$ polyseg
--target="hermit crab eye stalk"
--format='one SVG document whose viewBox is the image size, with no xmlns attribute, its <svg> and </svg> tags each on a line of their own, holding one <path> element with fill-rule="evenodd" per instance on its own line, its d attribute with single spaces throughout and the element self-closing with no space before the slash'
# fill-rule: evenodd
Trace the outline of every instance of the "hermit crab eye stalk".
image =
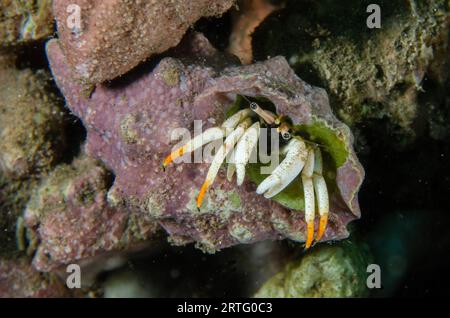
<svg viewBox="0 0 450 318">
<path fill-rule="evenodd" d="M 290 125 L 286 124 L 288 123 L 282 123 L 277 129 L 277 130 L 281 135 L 281 137 L 286 141 L 288 141 L 292 138 L 291 129 Z"/>
<path fill-rule="evenodd" d="M 250 108 L 254 111 L 258 110 L 259 107 L 257 103 L 253 102 L 250 103 Z"/>
<path fill-rule="evenodd" d="M 290 132 L 286 132 L 282 134 L 282 138 L 287 141 L 291 139 L 292 137 Z"/>
<path fill-rule="evenodd" d="M 301 176 L 305 206 L 305 220 L 307 224 L 306 248 L 310 247 L 314 239 L 314 223 L 316 212 L 316 206 L 320 218 L 316 241 L 320 240 L 325 232 L 328 218 L 329 204 L 327 185 L 322 175 L 322 157 L 319 148 L 309 146 L 307 141 L 299 136 L 293 136 L 293 131 L 288 118 L 284 116 L 280 116 L 262 108 L 256 103 L 243 96 L 249 103 L 249 107 L 239 111 L 227 119 L 221 126 L 210 128 L 187 142 L 184 146 L 174 150 L 164 161 L 163 166 L 169 165 L 174 159 L 191 152 L 215 140 L 226 139 L 215 155 L 208 171 L 206 179 L 201 188 L 197 200 L 197 207 L 200 208 L 207 191 L 214 181 L 222 164 L 229 155 L 232 159 L 228 166 L 227 175 L 228 181 L 232 180 L 234 173 L 236 173 L 237 185 L 243 185 L 245 174 L 245 168 L 250 159 L 253 150 L 257 148 L 261 127 L 264 123 L 252 116 L 255 112 L 268 126 L 277 127 L 277 131 L 286 142 L 285 146 L 281 150 L 284 159 L 266 179 L 261 182 L 257 188 L 256 192 L 269 199 L 284 190 L 297 176 Z"/>
<path fill-rule="evenodd" d="M 263 109 L 255 102 L 250 102 L 249 106 L 251 110 L 255 113 L 261 118 L 263 119 L 266 124 L 271 125 L 275 123 L 277 119 L 277 116 L 271 112 Z"/>
</svg>

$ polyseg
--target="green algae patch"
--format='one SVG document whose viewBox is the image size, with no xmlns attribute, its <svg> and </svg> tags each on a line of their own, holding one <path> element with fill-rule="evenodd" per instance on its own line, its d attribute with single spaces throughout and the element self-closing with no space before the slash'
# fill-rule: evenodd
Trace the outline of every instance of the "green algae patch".
<svg viewBox="0 0 450 318">
<path fill-rule="evenodd" d="M 445 105 L 445 81 L 448 39 L 448 1 L 442 0 L 418 1 L 378 1 L 383 10 L 382 29 L 372 29 L 360 27 L 368 17 L 366 10 L 371 1 L 367 0 L 353 0 L 344 5 L 337 1 L 286 1 L 286 7 L 265 19 L 252 35 L 255 60 L 264 60 L 268 56 L 284 56 L 300 78 L 312 85 L 322 87 L 327 91 L 334 111 L 344 123 L 352 127 L 362 124 L 376 130 L 381 123 L 386 127 L 382 133 L 383 138 L 395 139 L 396 149 L 403 149 L 421 135 L 417 123 L 430 124 L 435 122 L 434 114 L 445 112 L 440 105 Z M 424 114 L 423 109 L 431 107 L 428 103 L 433 105 L 429 115 Z M 433 92 L 425 87 L 434 87 Z"/>
<path fill-rule="evenodd" d="M 245 244 L 246 243 L 250 243 L 254 236 L 250 228 L 249 227 L 242 224 L 237 223 L 232 225 L 229 231 L 230 235 L 232 236 L 240 242 Z"/>
<path fill-rule="evenodd" d="M 39 41 L 51 37 L 54 31 L 53 25 L 52 4 L 52 0 L 36 0 L 32 1 L 18 0 L 4 0 L 0 2 L 0 46 L 7 47 L 33 43 L 35 41 Z"/>
<path fill-rule="evenodd" d="M 324 121 L 315 118 L 313 124 L 307 125 L 297 125 L 295 128 L 301 136 L 304 136 L 306 140 L 318 145 L 321 149 L 324 156 L 328 153 L 330 158 L 331 158 L 336 169 L 344 165 L 346 161 L 349 154 L 346 145 L 345 141 L 336 134 L 336 131 L 329 127 Z"/>
<path fill-rule="evenodd" d="M 23 225 L 21 216 L 25 207 L 26 203 L 30 198 L 33 188 L 37 186 L 39 180 L 35 179 L 30 179 L 16 180 L 8 178 L 2 173 L 0 171 L 0 211 L 5 212 L 0 214 L 0 243 L 0 257 L 5 257 L 9 258 L 19 253 L 18 249 L 21 245 L 23 241 Z"/>
<path fill-rule="evenodd" d="M 229 199 L 232 207 L 236 208 L 236 209 L 240 207 L 241 205 L 241 199 L 239 195 L 235 192 L 234 191 L 229 194 Z"/>
</svg>

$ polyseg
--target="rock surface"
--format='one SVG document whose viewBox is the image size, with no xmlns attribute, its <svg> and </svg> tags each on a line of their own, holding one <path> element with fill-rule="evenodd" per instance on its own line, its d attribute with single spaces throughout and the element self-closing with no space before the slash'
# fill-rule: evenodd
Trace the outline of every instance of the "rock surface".
<svg viewBox="0 0 450 318">
<path fill-rule="evenodd" d="M 222 14 L 232 6 L 234 0 L 203 0 L 149 1 L 101 0 L 97 1 L 87 0 L 54 0 L 54 13 L 56 17 L 59 37 L 68 62 L 75 71 L 78 78 L 88 83 L 99 83 L 113 79 L 127 72 L 152 55 L 164 52 L 168 49 L 177 45 L 188 28 L 200 18 Z M 77 13 L 80 24 L 76 25 Z"/>
<path fill-rule="evenodd" d="M 30 229 L 29 236 L 33 244 L 38 247 L 32 264 L 40 271 L 51 271 L 61 265 L 75 262 L 79 263 L 92 257 L 101 255 L 107 252 L 131 249 L 139 243 L 151 238 L 157 229 L 156 224 L 144 217 L 137 218 L 126 210 L 122 210 L 109 207 L 106 201 L 106 196 L 112 177 L 107 170 L 93 159 L 82 157 L 77 159 L 70 165 L 63 164 L 54 169 L 34 193 L 25 211 L 25 222 Z"/>
<path fill-rule="evenodd" d="M 0 258 L 0 298 L 52 298 L 71 297 L 72 295 L 69 289 L 67 289 L 62 281 L 55 274 L 44 274 L 37 271 L 30 265 L 29 259 L 25 257 L 14 259 L 6 259 Z"/>
</svg>

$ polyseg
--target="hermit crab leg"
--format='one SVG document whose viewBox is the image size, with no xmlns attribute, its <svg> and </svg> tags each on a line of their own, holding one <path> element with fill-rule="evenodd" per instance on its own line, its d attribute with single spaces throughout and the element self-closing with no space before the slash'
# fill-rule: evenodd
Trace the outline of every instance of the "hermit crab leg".
<svg viewBox="0 0 450 318">
<path fill-rule="evenodd" d="M 305 247 L 307 250 L 311 245 L 313 241 L 314 231 L 315 207 L 314 187 L 313 182 L 313 176 L 315 164 L 315 160 L 314 149 L 309 149 L 308 156 L 305 165 L 302 171 L 302 182 L 304 191 L 305 213 L 305 218 L 307 225 L 307 237 Z"/>
<path fill-rule="evenodd" d="M 260 132 L 260 123 L 256 122 L 246 131 L 240 140 L 239 140 L 235 149 L 235 155 L 234 157 L 235 161 L 234 165 L 236 170 L 237 180 L 237 185 L 242 185 L 244 180 L 245 174 L 245 167 L 250 159 L 253 150 L 257 144 Z"/>
<path fill-rule="evenodd" d="M 241 110 L 236 113 L 228 118 L 221 126 L 223 129 L 227 130 L 233 129 L 246 118 L 251 116 L 252 112 L 252 110 L 248 108 Z"/>
<path fill-rule="evenodd" d="M 257 194 L 263 194 L 267 198 L 271 198 L 280 192 L 290 184 L 300 173 L 303 168 L 306 161 L 308 152 L 305 143 L 299 139 L 292 139 L 286 147 L 286 157 L 272 173 L 272 174 L 261 183 L 256 190 Z"/>
<path fill-rule="evenodd" d="M 229 162 L 227 168 L 227 179 L 230 183 L 236 170 L 235 152 L 235 148 L 230 152 L 229 157 Z"/>
<path fill-rule="evenodd" d="M 211 142 L 222 138 L 227 136 L 244 118 L 249 117 L 253 112 L 249 109 L 245 109 L 236 113 L 230 117 L 223 123 L 221 127 L 215 127 L 207 129 L 203 133 L 198 135 L 192 139 L 188 141 L 185 145 L 173 151 L 170 155 L 166 157 L 163 163 L 163 166 L 166 167 L 175 159 L 182 156 L 186 153 L 192 152 L 206 144 Z"/>
<path fill-rule="evenodd" d="M 219 127 L 214 127 L 206 130 L 201 134 L 197 135 L 197 136 L 190 140 L 183 146 L 173 151 L 170 155 L 166 157 L 163 163 L 164 167 L 168 166 L 172 161 L 182 156 L 186 153 L 192 152 L 206 144 L 211 142 L 215 140 L 223 138 L 225 133 L 223 129 Z"/>
<path fill-rule="evenodd" d="M 327 187 L 326 183 L 322 174 L 323 167 L 322 156 L 319 148 L 315 149 L 315 155 L 314 174 L 313 179 L 314 187 L 317 199 L 318 209 L 320 215 L 320 219 L 319 228 L 316 239 L 318 242 L 322 237 L 326 228 L 328 220 L 329 208 L 329 199 Z"/>
<path fill-rule="evenodd" d="M 209 169 L 206 179 L 201 188 L 199 194 L 197 198 L 197 207 L 200 208 L 202 204 L 204 196 L 207 190 L 212 184 L 223 162 L 228 154 L 234 147 L 238 141 L 242 136 L 246 130 L 251 124 L 252 122 L 250 118 L 246 118 L 243 122 L 239 124 L 237 128 L 229 134 L 224 143 L 219 149 L 214 157 Z"/>
</svg>

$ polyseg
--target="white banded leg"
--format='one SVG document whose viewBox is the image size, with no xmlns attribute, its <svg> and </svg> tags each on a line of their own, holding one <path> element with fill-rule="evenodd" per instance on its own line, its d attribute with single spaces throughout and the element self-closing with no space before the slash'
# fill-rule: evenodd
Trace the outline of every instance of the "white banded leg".
<svg viewBox="0 0 450 318">
<path fill-rule="evenodd" d="M 255 148 L 257 144 L 260 132 L 260 123 L 256 122 L 249 128 L 247 130 L 242 137 L 238 142 L 235 150 L 235 154 L 234 158 L 236 163 L 234 163 L 237 176 L 237 185 L 242 185 L 245 177 L 245 167 L 250 159 L 252 152 Z"/>
<path fill-rule="evenodd" d="M 230 183 L 236 170 L 235 159 L 235 149 L 233 149 L 229 154 L 227 170 L 227 179 Z"/>
<path fill-rule="evenodd" d="M 249 107 L 245 109 L 241 110 L 229 117 L 221 126 L 223 129 L 228 130 L 234 129 L 240 123 L 244 121 L 244 120 L 252 115 L 252 111 Z"/>
<path fill-rule="evenodd" d="M 218 127 L 214 127 L 206 130 L 201 134 L 197 135 L 197 136 L 190 140 L 183 146 L 173 151 L 170 155 L 166 157 L 163 163 L 164 167 L 168 166 L 171 162 L 177 158 L 182 156 L 186 153 L 190 153 L 201 147 L 206 144 L 224 137 L 225 133 L 223 129 Z"/>
<path fill-rule="evenodd" d="M 203 201 L 204 196 L 207 190 L 213 183 L 215 179 L 222 164 L 227 156 L 233 149 L 236 144 L 245 132 L 252 122 L 250 118 L 246 118 L 243 122 L 239 124 L 235 130 L 231 132 L 225 140 L 224 144 L 220 147 L 214 157 L 207 174 L 206 179 L 201 188 L 199 194 L 197 198 L 197 207 L 200 208 Z"/>
<path fill-rule="evenodd" d="M 302 171 L 302 181 L 304 192 L 305 214 L 305 219 L 307 226 L 307 236 L 305 246 L 306 250 L 312 245 L 314 234 L 315 207 L 315 201 L 313 179 L 315 160 L 314 150 L 309 148 L 307 159 L 304 167 Z"/>
<path fill-rule="evenodd" d="M 316 147 L 315 154 L 314 174 L 313 179 L 314 187 L 317 199 L 318 210 L 320 217 L 319 227 L 316 239 L 318 242 L 322 237 L 325 232 L 328 221 L 329 207 L 329 197 L 326 183 L 324 178 L 322 174 L 323 170 L 323 164 L 322 155 L 320 149 Z"/>
<path fill-rule="evenodd" d="M 252 111 L 249 109 L 245 109 L 238 112 L 230 117 L 219 127 L 213 127 L 206 130 L 202 133 L 193 138 L 181 147 L 174 150 L 170 155 L 166 157 L 163 163 L 163 166 L 166 167 L 177 158 L 182 156 L 187 153 L 190 153 L 203 146 L 211 142 L 228 136 L 237 125 L 252 114 Z"/>
</svg>

